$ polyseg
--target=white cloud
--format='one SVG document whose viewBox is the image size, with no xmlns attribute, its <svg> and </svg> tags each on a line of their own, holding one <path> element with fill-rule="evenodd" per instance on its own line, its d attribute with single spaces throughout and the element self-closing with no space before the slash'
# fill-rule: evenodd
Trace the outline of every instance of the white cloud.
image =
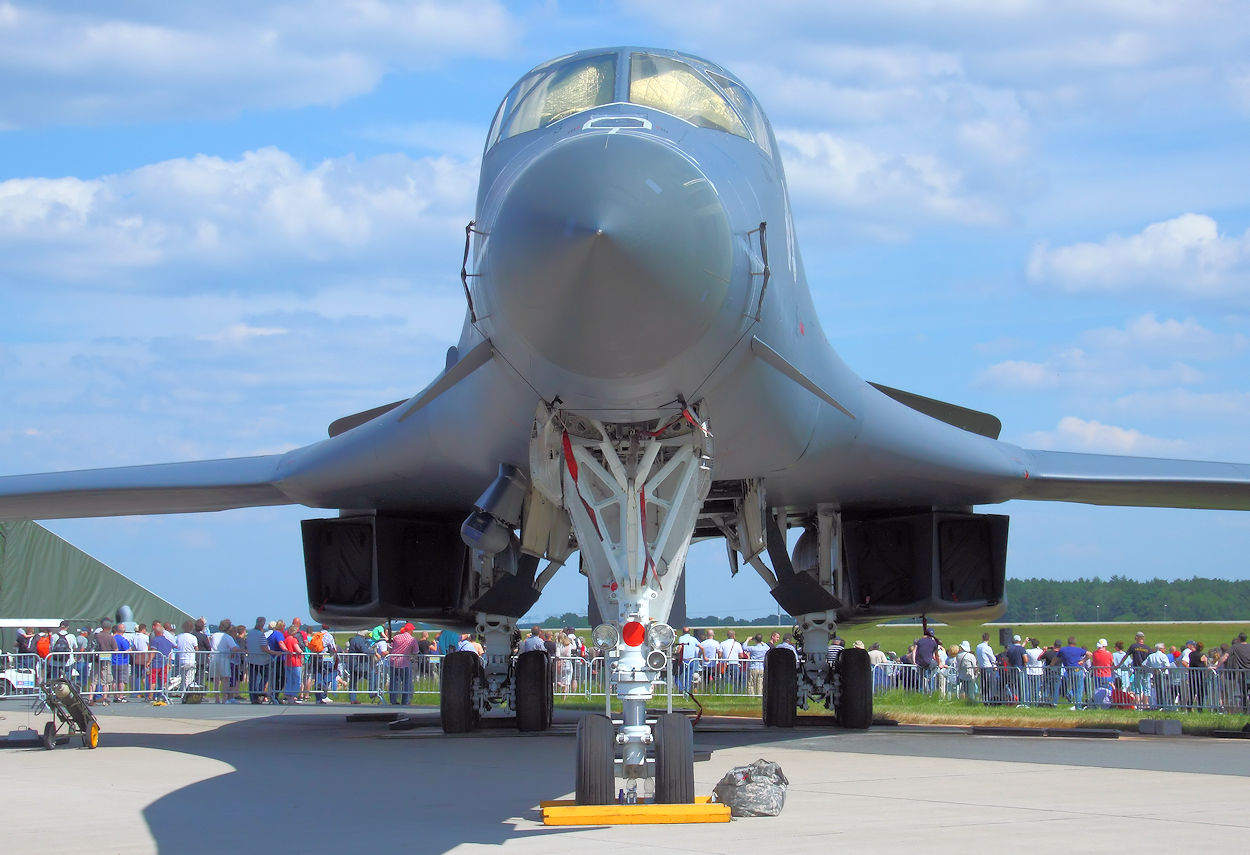
<svg viewBox="0 0 1250 855">
<path fill-rule="evenodd" d="M 1250 292 L 1250 228 L 1240 236 L 1220 235 L 1216 221 L 1207 215 L 1187 213 L 1173 219 L 1151 224 L 1138 233 L 1127 237 L 1114 234 L 1097 243 L 1084 242 L 1053 248 L 1044 242 L 1035 246 L 1028 261 L 1028 276 L 1031 281 L 1071 292 L 1122 292 L 1145 287 L 1197 296 L 1244 295 Z"/>
<path fill-rule="evenodd" d="M 440 121 L 418 121 L 401 124 L 381 124 L 369 127 L 359 133 L 362 138 L 410 149 L 448 154 L 471 161 L 480 155 L 489 127 L 483 123 Z"/>
<path fill-rule="evenodd" d="M 472 214 L 476 164 L 444 157 L 411 158 L 401 155 L 384 155 L 361 161 L 351 157 L 329 159 L 307 169 L 287 153 L 272 147 L 244 153 L 237 161 L 205 156 L 175 159 L 88 181 L 72 178 L 11 179 L 0 183 L 0 277 L 35 276 L 51 280 L 92 282 L 97 287 L 123 288 L 159 279 L 168 269 L 179 268 L 179 277 L 211 277 L 216 288 L 222 271 L 254 270 L 258 265 L 315 266 L 317 270 L 349 262 L 358 270 L 394 264 L 398 258 L 415 264 L 414 249 L 429 237 L 428 245 L 448 247 L 441 261 L 450 266 L 456 255 L 455 238 Z M 275 278 L 270 286 L 260 279 L 252 287 L 290 287 L 290 278 Z"/>
<path fill-rule="evenodd" d="M 1059 385 L 1061 377 L 1055 367 L 1041 363 L 1015 360 L 1009 360 L 989 366 L 980 374 L 980 381 L 985 384 L 1007 389 L 1031 389 L 1052 388 Z"/>
<path fill-rule="evenodd" d="M 918 219 L 982 224 L 996 222 L 1000 216 L 991 203 L 970 193 L 959 170 L 929 154 L 883 154 L 864 144 L 823 132 L 780 130 L 777 135 L 783 154 L 788 182 L 794 195 L 822 201 L 835 209 L 868 210 L 881 217 L 892 214 L 913 222 Z"/>
<path fill-rule="evenodd" d="M 1009 360 L 993 364 L 982 371 L 977 380 L 984 385 L 1011 390 L 1030 390 L 1060 388 L 1075 392 L 1115 392 L 1127 389 L 1197 384 L 1205 380 L 1202 372 L 1183 362 L 1153 365 L 1138 353 L 1129 357 L 1103 352 L 1090 353 L 1081 348 L 1074 347 L 1061 350 L 1043 362 L 1015 361 Z"/>
<path fill-rule="evenodd" d="M 1144 454 L 1184 454 L 1188 447 L 1184 441 L 1163 439 L 1147 435 L 1136 430 L 1070 416 L 1061 419 L 1055 430 L 1037 432 L 1025 435 L 1022 445 L 1049 450 L 1061 450 L 1139 455 Z"/>
<path fill-rule="evenodd" d="M 1114 402 L 1114 407 L 1118 410 L 1138 415 L 1160 417 L 1175 417 L 1180 414 L 1191 420 L 1200 417 L 1212 417 L 1220 419 L 1222 423 L 1232 419 L 1243 421 L 1250 420 L 1250 392 L 1198 392 L 1186 389 L 1165 389 L 1137 392 L 1119 397 Z"/>
<path fill-rule="evenodd" d="M 240 322 L 232 325 L 216 333 L 197 336 L 198 340 L 214 342 L 241 343 L 255 337 L 282 335 L 288 334 L 289 330 L 277 327 L 259 327 Z"/>
<path fill-rule="evenodd" d="M 333 104 L 371 90 L 388 70 L 432 67 L 452 56 L 499 56 L 516 42 L 520 29 L 506 8 L 492 0 L 469 5 L 431 0 L 385 0 L 225 3 L 207 5 L 128 2 L 71 6 L 0 1 L 0 78 L 21 83 L 0 88 L 0 115 L 8 128 L 64 123 L 231 116 L 243 109 Z"/>
<path fill-rule="evenodd" d="M 1129 320 L 1123 328 L 1105 328 L 1087 331 L 1081 339 L 1096 347 L 1122 352 L 1195 359 L 1221 359 L 1233 356 L 1246 348 L 1248 339 L 1239 333 L 1222 334 L 1212 331 L 1191 317 L 1180 320 L 1169 318 L 1160 322 L 1152 312 Z"/>
</svg>

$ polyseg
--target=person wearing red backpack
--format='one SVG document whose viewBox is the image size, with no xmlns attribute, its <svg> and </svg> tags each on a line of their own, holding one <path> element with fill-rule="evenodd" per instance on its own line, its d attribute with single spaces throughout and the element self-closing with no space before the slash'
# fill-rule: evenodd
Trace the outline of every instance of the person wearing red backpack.
<svg viewBox="0 0 1250 855">
<path fill-rule="evenodd" d="M 49 632 L 45 629 L 40 629 L 34 644 L 35 653 L 41 661 L 46 661 L 51 649 L 51 638 Z"/>
</svg>

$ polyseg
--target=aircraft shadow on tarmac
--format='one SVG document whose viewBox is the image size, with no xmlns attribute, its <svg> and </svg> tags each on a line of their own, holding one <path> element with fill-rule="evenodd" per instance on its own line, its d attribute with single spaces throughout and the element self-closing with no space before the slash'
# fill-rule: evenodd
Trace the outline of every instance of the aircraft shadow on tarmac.
<svg viewBox="0 0 1250 855">
<path fill-rule="evenodd" d="M 519 737 L 514 730 L 510 739 L 463 737 L 384 739 L 384 724 L 347 725 L 342 715 L 273 715 L 233 722 L 197 735 L 109 733 L 106 744 L 198 755 L 230 765 L 234 771 L 185 786 L 155 801 L 144 810 L 145 819 L 160 851 L 179 852 L 295 845 L 302 851 L 358 851 L 364 846 L 401 846 L 423 852 L 443 852 L 463 843 L 496 844 L 521 836 L 565 833 L 568 829 L 518 829 L 513 818 L 537 818 L 535 807 L 541 799 L 560 797 L 571 790 L 575 740 L 560 735 Z"/>
<path fill-rule="evenodd" d="M 446 737 L 437 727 L 437 714 L 417 713 L 426 726 L 392 739 L 384 723 L 348 724 L 342 712 L 302 710 L 297 715 L 271 714 L 235 721 L 196 735 L 106 733 L 105 744 L 197 755 L 227 764 L 233 771 L 184 786 L 147 806 L 143 815 L 160 850 L 177 852 L 243 845 L 293 845 L 318 851 L 357 851 L 361 846 L 416 845 L 421 852 L 445 852 L 462 843 L 500 844 L 523 836 L 561 834 L 571 829 L 519 827 L 517 820 L 537 820 L 537 802 L 571 792 L 575 742 L 572 736 L 576 713 L 557 713 L 557 729 L 547 734 L 518 734 L 510 728 Z M 780 730 L 708 720 L 696 733 L 696 747 L 715 750 L 749 746 L 783 745 L 793 749 L 876 755 L 900 755 L 1233 774 L 1244 774 L 1244 756 L 1198 740 L 1173 741 L 971 737 L 954 733 L 936 734 L 886 727 L 865 732 L 819 727 Z M 727 771 L 713 754 L 707 779 Z"/>
</svg>

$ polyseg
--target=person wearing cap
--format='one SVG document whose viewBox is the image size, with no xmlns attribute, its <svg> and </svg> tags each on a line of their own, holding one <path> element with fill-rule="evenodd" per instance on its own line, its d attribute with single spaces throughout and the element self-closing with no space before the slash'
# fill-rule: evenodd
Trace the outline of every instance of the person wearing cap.
<svg viewBox="0 0 1250 855">
<path fill-rule="evenodd" d="M 48 679 L 61 679 L 72 680 L 75 660 L 73 653 L 77 648 L 77 637 L 69 632 L 68 621 L 62 620 L 57 629 L 51 636 L 49 647 L 50 651 L 47 660 L 47 673 Z"/>
<path fill-rule="evenodd" d="M 964 640 L 958 645 L 954 665 L 957 678 L 957 690 L 959 695 L 970 700 L 976 695 L 977 689 L 976 679 L 978 670 L 976 657 L 968 640 Z M 874 648 L 880 649 L 874 643 Z"/>
<path fill-rule="evenodd" d="M 1027 652 L 1021 643 L 1022 639 L 1020 635 L 1014 634 L 1010 644 L 1006 646 L 1003 655 L 1008 666 L 1006 674 L 1006 695 L 1004 702 L 1010 703 L 1013 699 L 1017 705 L 1026 703 L 1023 693 L 1024 670 L 1028 660 Z"/>
<path fill-rule="evenodd" d="M 923 635 L 915 641 L 915 662 L 920 678 L 920 690 L 927 694 L 932 694 L 935 689 L 935 680 L 940 664 L 941 642 L 936 637 L 931 629 L 925 629 Z"/>
<path fill-rule="evenodd" d="M 285 668 L 286 656 L 282 646 L 286 633 L 285 622 L 280 619 L 270 623 L 266 636 L 266 642 L 273 657 L 273 662 L 270 675 L 268 696 L 271 703 L 278 704 L 279 696 L 283 691 L 285 686 Z"/>
<path fill-rule="evenodd" d="M 1173 707 L 1175 698 L 1174 685 L 1172 678 L 1172 670 L 1176 667 L 1163 642 L 1157 642 L 1154 651 L 1145 659 L 1144 667 L 1149 670 L 1154 683 L 1153 701 L 1159 708 L 1167 710 Z"/>
<path fill-rule="evenodd" d="M 1183 709 L 1192 710 L 1200 709 L 1203 704 L 1204 695 L 1202 681 L 1204 674 L 1206 661 L 1201 651 L 1201 646 L 1195 640 L 1190 640 L 1185 643 L 1185 648 L 1177 664 L 1187 670 L 1181 689 L 1182 695 L 1181 700 Z"/>
<path fill-rule="evenodd" d="M 347 651 L 349 661 L 347 670 L 348 680 L 349 704 L 359 704 L 357 693 L 358 684 L 363 680 L 367 691 L 371 686 L 371 676 L 373 661 L 370 632 L 363 629 L 357 632 L 349 641 Z"/>
<path fill-rule="evenodd" d="M 284 682 L 284 703 L 292 705 L 304 703 L 300 697 L 303 681 L 303 665 L 305 657 L 305 649 L 297 626 L 291 626 L 285 633 L 281 643 L 285 655 Z"/>
<path fill-rule="evenodd" d="M 1145 644 L 1145 632 L 1138 631 L 1135 636 L 1135 640 L 1128 648 L 1130 663 L 1133 669 L 1130 691 L 1142 698 L 1148 697 L 1150 688 L 1150 675 L 1145 669 L 1145 662 L 1152 650 Z"/>
<path fill-rule="evenodd" d="M 327 626 L 322 625 L 320 629 L 310 633 L 309 638 L 317 637 L 320 642 L 320 652 L 309 656 L 308 668 L 313 672 L 313 681 L 317 704 L 331 704 L 329 693 L 336 690 L 338 670 L 338 648 L 332 632 Z"/>
<path fill-rule="evenodd" d="M 1101 637 L 1097 642 L 1095 650 L 1091 653 L 1090 658 L 1092 667 L 1091 672 L 1095 690 L 1105 687 L 1109 690 L 1112 680 L 1112 666 L 1113 662 L 1112 655 L 1108 648 L 1108 640 Z"/>
<path fill-rule="evenodd" d="M 413 691 L 412 672 L 412 654 L 415 649 L 415 639 L 411 632 L 415 627 L 410 623 L 405 623 L 400 632 L 392 639 L 388 656 L 388 663 L 390 667 L 390 685 L 388 699 L 392 705 L 407 705 L 411 703 Z"/>
</svg>

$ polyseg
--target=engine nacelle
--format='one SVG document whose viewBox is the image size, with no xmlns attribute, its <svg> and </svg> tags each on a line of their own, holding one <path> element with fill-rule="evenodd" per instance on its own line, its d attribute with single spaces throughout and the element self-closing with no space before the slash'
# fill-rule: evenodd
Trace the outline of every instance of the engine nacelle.
<svg viewBox="0 0 1250 855">
<path fill-rule="evenodd" d="M 453 519 L 365 515 L 302 521 L 302 529 L 309 604 L 313 619 L 341 628 L 370 626 L 390 618 L 405 618 L 467 628 L 475 624 L 475 613 L 470 609 L 474 595 L 468 549 L 461 539 L 459 520 Z"/>
<path fill-rule="evenodd" d="M 1009 518 L 1003 515 L 924 511 L 902 514 L 851 513 L 843 511 L 844 606 L 837 614 L 840 622 L 857 622 L 900 616 L 926 615 L 932 618 L 958 615 L 961 620 L 993 620 L 1005 612 L 1005 572 Z"/>
</svg>

